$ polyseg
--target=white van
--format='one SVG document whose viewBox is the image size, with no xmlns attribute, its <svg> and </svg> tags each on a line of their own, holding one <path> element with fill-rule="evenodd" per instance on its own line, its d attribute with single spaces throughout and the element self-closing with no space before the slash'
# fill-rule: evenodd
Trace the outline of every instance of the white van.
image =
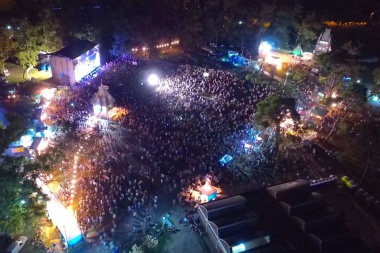
<svg viewBox="0 0 380 253">
<path fill-rule="evenodd" d="M 21 250 L 24 246 L 27 240 L 27 237 L 24 236 L 20 236 L 19 238 L 8 247 L 6 252 L 9 253 L 17 253 L 21 251 Z"/>
</svg>

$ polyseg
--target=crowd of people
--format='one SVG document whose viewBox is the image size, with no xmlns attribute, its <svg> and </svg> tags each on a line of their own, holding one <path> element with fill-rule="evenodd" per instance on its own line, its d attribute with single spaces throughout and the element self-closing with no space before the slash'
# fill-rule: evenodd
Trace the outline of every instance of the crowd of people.
<svg viewBox="0 0 380 253">
<path fill-rule="evenodd" d="M 56 98 L 56 106 L 61 108 L 54 113 L 61 126 L 66 124 L 76 130 L 80 142 L 87 142 L 86 151 L 86 159 L 78 161 L 82 173 L 77 185 L 79 199 L 77 211 L 77 216 L 83 233 L 94 227 L 101 226 L 105 219 L 111 222 L 111 233 L 118 226 L 116 221 L 121 208 L 132 216 L 149 206 L 154 210 L 158 205 L 156 192 L 158 188 L 165 188 L 173 197 L 173 206 L 179 192 L 188 190 L 204 180 L 206 174 L 212 175 L 213 182 L 219 185 L 226 192 L 233 192 L 232 187 L 243 178 L 252 182 L 251 187 L 261 187 L 276 182 L 277 176 L 286 172 L 287 165 L 275 169 L 271 154 L 275 151 L 271 132 L 259 137 L 259 132 L 251 121 L 251 116 L 255 112 L 256 104 L 270 95 L 285 92 L 280 88 L 271 84 L 270 80 L 265 78 L 259 83 L 253 83 L 239 79 L 232 72 L 190 65 L 180 65 L 162 61 L 137 60 L 130 56 L 124 56 L 113 62 L 107 64 L 65 94 Z M 95 128 L 89 133 L 85 121 L 92 115 L 91 99 L 102 82 L 109 87 L 108 91 L 116 100 L 115 106 L 126 108 L 127 114 L 122 122 L 118 124 L 117 131 L 110 125 L 100 131 Z M 157 86 L 149 85 L 146 80 L 153 68 L 162 78 Z M 219 160 L 225 153 L 234 157 L 228 166 L 223 167 Z M 93 136 L 88 140 L 88 135 L 80 135 L 81 131 Z M 297 158 L 295 163 L 302 163 Z"/>
</svg>

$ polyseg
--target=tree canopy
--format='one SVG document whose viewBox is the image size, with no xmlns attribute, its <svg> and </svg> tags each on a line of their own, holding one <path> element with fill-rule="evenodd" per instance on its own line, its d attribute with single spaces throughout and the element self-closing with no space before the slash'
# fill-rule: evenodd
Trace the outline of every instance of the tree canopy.
<svg viewBox="0 0 380 253">
<path fill-rule="evenodd" d="M 294 98 L 284 98 L 277 95 L 270 95 L 265 99 L 257 104 L 257 110 L 253 117 L 253 122 L 265 128 L 271 127 L 275 130 L 276 138 L 276 147 L 277 151 L 280 144 L 281 133 L 280 124 L 285 118 L 289 117 L 296 121 L 300 121 L 300 116 L 296 110 L 296 102 Z"/>
<path fill-rule="evenodd" d="M 4 127 L 0 127 L 0 154 L 4 152 L 9 146 L 11 143 L 15 141 L 22 136 L 25 132 L 24 121 L 19 115 L 11 113 L 7 113 L 9 114 L 6 114 L 6 119 L 8 123 L 8 126 Z"/>
<path fill-rule="evenodd" d="M 32 233 L 33 225 L 37 223 L 40 218 L 45 215 L 45 203 L 46 197 L 41 193 L 34 180 L 29 179 L 27 175 L 31 172 L 27 169 L 28 165 L 27 162 L 21 159 L 6 157 L 0 166 L 0 230 L 13 236 L 19 234 L 27 234 Z"/>
<path fill-rule="evenodd" d="M 0 29 L 0 73 L 3 71 L 4 67 L 5 61 L 14 54 L 15 50 L 17 47 L 17 42 L 12 38 L 12 34 L 11 33 L 6 31 L 7 30 Z"/>
</svg>

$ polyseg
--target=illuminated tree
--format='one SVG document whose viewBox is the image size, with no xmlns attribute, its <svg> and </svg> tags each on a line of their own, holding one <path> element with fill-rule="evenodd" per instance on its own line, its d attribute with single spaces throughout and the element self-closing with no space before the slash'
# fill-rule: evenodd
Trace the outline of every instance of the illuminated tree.
<svg viewBox="0 0 380 253">
<path fill-rule="evenodd" d="M 359 65 L 354 65 L 349 62 L 347 62 L 338 55 L 335 55 L 330 53 L 326 53 L 320 55 L 316 57 L 316 63 L 321 69 L 319 78 L 319 82 L 323 85 L 325 96 L 329 98 L 332 94 L 334 90 L 338 90 L 343 88 L 343 78 L 346 76 L 350 77 L 353 76 L 357 76 L 359 71 L 360 67 Z"/>
<path fill-rule="evenodd" d="M 253 117 L 253 122 L 265 128 L 272 127 L 275 131 L 275 135 L 276 153 L 279 149 L 279 147 L 281 140 L 281 133 L 280 124 L 289 114 L 292 119 L 296 121 L 300 121 L 300 116 L 296 110 L 296 101 L 292 98 L 283 98 L 277 95 L 269 95 L 266 99 L 262 101 L 257 104 L 257 111 Z"/>
<path fill-rule="evenodd" d="M 367 88 L 364 86 L 360 84 L 356 83 L 352 83 L 344 90 L 342 96 L 343 100 L 340 109 L 339 113 L 333 125 L 331 130 L 326 138 L 327 142 L 331 136 L 335 131 L 341 119 L 343 119 L 349 111 L 349 110 L 354 109 L 358 109 L 362 107 L 365 103 L 367 100 Z"/>
</svg>

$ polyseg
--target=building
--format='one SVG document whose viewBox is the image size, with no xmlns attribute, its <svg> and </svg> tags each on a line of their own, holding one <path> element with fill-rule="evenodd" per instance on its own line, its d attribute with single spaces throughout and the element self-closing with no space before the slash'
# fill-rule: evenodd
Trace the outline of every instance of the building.
<svg viewBox="0 0 380 253">
<path fill-rule="evenodd" d="M 85 40 L 81 40 L 83 41 L 78 41 L 50 55 L 50 62 L 52 73 L 52 79 L 62 85 L 72 85 L 81 80 L 82 78 L 90 73 L 100 66 L 99 45 L 92 42 Z"/>
<path fill-rule="evenodd" d="M 314 51 L 314 55 L 319 55 L 325 53 L 327 53 L 331 51 L 331 42 L 332 38 L 331 33 L 331 29 L 326 28 L 324 32 L 320 35 L 317 41 L 316 46 Z"/>
<path fill-rule="evenodd" d="M 199 205 L 197 212 L 201 229 L 205 232 L 204 239 L 212 253 L 238 253 L 242 252 L 249 253 L 284 253 L 288 252 L 327 253 L 364 253 L 358 233 L 352 231 L 345 224 L 341 210 L 336 211 L 329 205 L 322 194 L 318 192 L 311 186 L 309 181 L 300 179 L 261 189 Z"/>
</svg>

